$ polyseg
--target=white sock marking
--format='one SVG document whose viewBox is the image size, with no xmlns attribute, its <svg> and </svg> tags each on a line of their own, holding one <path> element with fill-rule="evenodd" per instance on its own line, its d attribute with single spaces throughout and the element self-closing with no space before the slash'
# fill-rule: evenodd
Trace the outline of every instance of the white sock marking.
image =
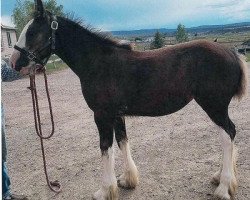
<svg viewBox="0 0 250 200">
<path fill-rule="evenodd" d="M 113 147 L 110 147 L 107 152 L 103 155 L 102 160 L 103 165 L 104 169 L 103 173 L 102 184 L 101 188 L 94 194 L 93 198 L 96 200 L 116 199 L 117 199 L 117 181 L 115 176 L 114 165 L 114 152 Z"/>
<path fill-rule="evenodd" d="M 104 155 L 102 159 L 103 164 L 104 168 L 103 175 L 103 186 L 105 187 L 109 187 L 111 185 L 116 185 L 117 183 L 117 181 L 115 175 L 114 167 L 115 163 L 114 158 L 114 151 L 113 147 L 110 147 L 107 152 L 108 153 Z"/>
<path fill-rule="evenodd" d="M 234 171 L 235 163 L 234 145 L 229 136 L 224 130 L 220 129 L 219 132 L 222 146 L 223 150 L 223 162 L 222 169 L 220 177 L 220 183 L 215 192 L 215 195 L 222 199 L 227 199 L 227 200 L 231 199 L 230 194 L 232 195 L 236 192 L 237 184 L 236 175 Z"/>
<path fill-rule="evenodd" d="M 221 142 L 223 149 L 223 165 L 221 175 L 220 182 L 223 183 L 228 186 L 230 185 L 230 182 L 233 176 L 233 144 L 229 136 L 225 131 L 221 130 L 220 133 Z"/>
<path fill-rule="evenodd" d="M 121 143 L 120 141 L 120 146 L 122 153 L 124 161 L 124 172 L 119 178 L 119 182 L 120 186 L 128 188 L 135 188 L 137 184 L 138 186 L 139 181 L 138 176 L 138 171 L 136 165 L 135 165 L 131 155 L 130 149 L 128 141 L 122 141 Z"/>
<path fill-rule="evenodd" d="M 132 167 L 132 170 L 135 166 L 134 162 L 131 155 L 129 143 L 127 141 L 125 142 L 121 142 L 120 145 L 124 161 L 124 165 L 125 171 L 127 171 L 131 170 Z"/>
</svg>

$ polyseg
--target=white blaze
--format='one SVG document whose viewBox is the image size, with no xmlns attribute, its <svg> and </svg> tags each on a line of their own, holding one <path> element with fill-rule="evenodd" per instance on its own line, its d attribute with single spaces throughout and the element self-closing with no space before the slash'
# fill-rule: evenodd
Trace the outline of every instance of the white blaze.
<svg viewBox="0 0 250 200">
<path fill-rule="evenodd" d="M 33 19 L 29 21 L 26 25 L 22 31 L 17 43 L 16 44 L 18 47 L 23 48 L 25 47 L 26 43 L 26 33 L 29 27 L 33 22 L 34 21 Z"/>
<path fill-rule="evenodd" d="M 30 25 L 33 23 L 33 19 L 29 21 L 26 25 L 22 31 L 20 36 L 16 44 L 18 47 L 23 48 L 26 46 L 26 33 Z M 11 63 L 13 68 L 15 68 L 16 63 L 19 58 L 20 58 L 20 52 L 18 50 L 14 49 L 10 58 L 10 63 Z"/>
</svg>

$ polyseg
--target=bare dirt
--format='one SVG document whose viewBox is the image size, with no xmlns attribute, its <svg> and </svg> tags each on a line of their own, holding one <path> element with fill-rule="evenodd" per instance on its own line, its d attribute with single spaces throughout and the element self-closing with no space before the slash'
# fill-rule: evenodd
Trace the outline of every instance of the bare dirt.
<svg viewBox="0 0 250 200">
<path fill-rule="evenodd" d="M 5 106 L 8 149 L 8 165 L 12 183 L 13 192 L 26 194 L 32 200 L 70 200 L 91 199 L 92 194 L 99 189 L 101 182 L 101 161 L 98 132 L 93 120 L 93 114 L 86 104 L 81 93 L 79 78 L 67 69 L 48 76 L 49 83 L 55 119 L 56 131 L 53 138 L 45 142 L 49 173 L 52 180 L 58 179 L 61 183 L 63 191 L 59 194 L 52 193 L 47 187 L 44 174 L 39 139 L 35 132 L 30 91 L 26 87 L 30 85 L 28 78 L 9 83 L 3 83 L 3 101 Z M 146 199 L 161 200 L 202 200 L 213 199 L 213 193 L 216 187 L 210 183 L 211 177 L 219 168 L 222 151 L 218 134 L 214 125 L 203 110 L 193 100 L 185 108 L 174 114 L 162 117 L 152 118 L 148 117 L 126 118 L 127 130 L 133 157 L 140 173 L 140 184 L 135 190 L 119 189 L 120 200 L 142 200 Z M 250 102 L 249 97 L 240 102 L 233 100 L 230 105 L 230 115 L 237 128 L 236 144 L 239 150 L 238 165 L 239 188 L 235 200 L 250 200 Z M 48 133 L 50 129 L 49 124 L 49 116 L 45 96 L 42 76 L 37 76 L 37 84 L 40 91 L 41 111 L 43 118 L 44 133 Z M 115 143 L 116 155 L 116 172 L 117 176 L 122 173 L 123 166 L 120 152 Z"/>
</svg>

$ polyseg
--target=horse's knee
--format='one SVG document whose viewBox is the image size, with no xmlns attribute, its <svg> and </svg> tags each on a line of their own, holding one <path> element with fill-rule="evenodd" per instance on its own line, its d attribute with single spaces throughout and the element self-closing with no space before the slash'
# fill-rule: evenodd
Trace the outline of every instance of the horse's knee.
<svg viewBox="0 0 250 200">
<path fill-rule="evenodd" d="M 112 146 L 113 142 L 113 134 L 114 122 L 114 118 L 106 112 L 102 111 L 99 111 L 94 113 L 95 122 L 97 126 L 99 132 L 100 140 L 100 148 L 103 154 Z"/>
<path fill-rule="evenodd" d="M 125 122 L 125 118 L 123 117 L 116 117 L 116 118 L 114 122 L 115 137 L 118 145 L 119 147 L 120 148 L 121 148 L 120 144 L 121 142 L 126 141 L 128 140 L 126 132 Z"/>
</svg>

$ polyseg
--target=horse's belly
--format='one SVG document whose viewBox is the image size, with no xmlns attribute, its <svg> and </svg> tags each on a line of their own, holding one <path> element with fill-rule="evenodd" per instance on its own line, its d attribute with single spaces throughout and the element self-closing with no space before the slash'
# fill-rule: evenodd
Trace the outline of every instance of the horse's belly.
<svg viewBox="0 0 250 200">
<path fill-rule="evenodd" d="M 179 110 L 188 104 L 193 98 L 191 95 L 179 95 L 171 96 L 171 95 L 163 99 L 155 97 L 154 97 L 150 99 L 144 99 L 140 101 L 136 101 L 131 103 L 127 108 L 125 112 L 125 115 L 144 116 L 158 116 L 167 115 L 175 112 Z"/>
</svg>

